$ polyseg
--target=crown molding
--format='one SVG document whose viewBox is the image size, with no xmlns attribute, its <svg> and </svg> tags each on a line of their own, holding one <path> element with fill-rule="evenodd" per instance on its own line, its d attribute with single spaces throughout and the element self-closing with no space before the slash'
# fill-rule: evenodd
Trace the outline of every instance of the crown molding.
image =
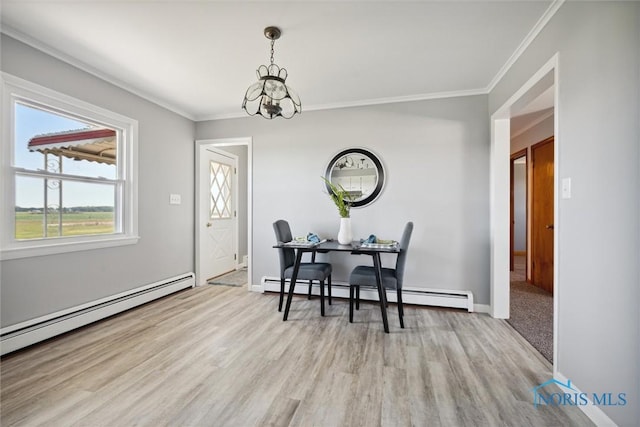
<svg viewBox="0 0 640 427">
<path fill-rule="evenodd" d="M 454 91 L 428 93 L 412 95 L 392 97 L 377 98 L 354 101 L 339 103 L 320 104 L 306 107 L 306 111 L 312 111 L 336 109 L 358 107 L 397 103 L 411 102 L 429 100 L 449 98 L 469 96 L 480 95 L 487 95 L 486 89 L 481 88 L 473 89 Z"/>
<path fill-rule="evenodd" d="M 487 95 L 486 89 L 478 88 L 480 89 L 474 89 L 455 91 L 431 93 L 412 95 L 393 97 L 378 98 L 363 100 L 335 103 L 321 104 L 312 105 L 303 107 L 303 112 L 314 111 L 333 110 L 338 109 L 371 106 L 396 103 L 402 103 L 429 100 L 469 96 L 480 95 Z M 242 112 L 237 113 L 208 115 L 196 117 L 196 121 L 222 120 L 227 119 L 243 118 L 248 116 Z"/>
<path fill-rule="evenodd" d="M 197 122 L 216 120 L 221 120 L 241 118 L 250 117 L 245 111 L 240 108 L 240 112 L 229 113 L 217 114 L 208 114 L 204 115 L 196 116 L 194 121 Z M 306 111 L 306 109 L 302 111 Z"/>
<path fill-rule="evenodd" d="M 497 73 L 489 84 L 486 89 L 486 93 L 490 93 L 535 39 L 563 4 L 564 4 L 565 0 L 554 0 L 520 44 L 511 56 Z"/>
<path fill-rule="evenodd" d="M 71 65 L 100 79 L 129 92 L 146 100 L 186 118 L 195 121 L 195 119 L 193 115 L 163 100 L 138 89 L 77 59 L 46 44 L 11 27 L 6 25 L 2 25 L 0 32 L 23 43 L 47 54 L 61 61 Z"/>
</svg>

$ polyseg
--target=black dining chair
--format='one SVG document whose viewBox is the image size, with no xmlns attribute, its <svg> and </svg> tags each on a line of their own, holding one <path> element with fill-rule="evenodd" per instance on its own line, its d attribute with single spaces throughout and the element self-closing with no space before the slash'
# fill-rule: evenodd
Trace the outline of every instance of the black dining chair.
<svg viewBox="0 0 640 427">
<path fill-rule="evenodd" d="M 397 256 L 395 269 L 385 268 L 381 268 L 382 278 L 382 282 L 385 292 L 388 289 L 395 289 L 397 293 L 398 312 L 401 328 L 404 328 L 403 316 L 402 287 L 408 248 L 413 228 L 413 222 L 408 222 L 405 226 L 403 234 L 400 243 L 400 251 Z M 349 309 L 349 321 L 353 324 L 353 309 L 355 299 L 356 309 L 359 309 L 360 287 L 368 287 L 377 288 L 376 276 L 374 267 L 361 265 L 354 268 L 350 276 L 349 282 L 350 286 Z"/>
<path fill-rule="evenodd" d="M 309 300 L 311 296 L 311 290 L 313 281 L 318 281 L 320 285 L 321 315 L 325 316 L 324 301 L 324 284 L 326 279 L 328 287 L 329 304 L 331 305 L 331 284 L 332 264 L 324 262 L 315 262 L 315 252 L 312 252 L 312 263 L 304 262 L 300 263 L 297 280 L 305 280 L 309 282 L 308 296 Z M 295 252 L 293 248 L 278 248 L 280 264 L 280 290 L 278 311 L 282 311 L 285 283 L 285 279 L 291 279 L 293 274 L 295 259 Z M 286 243 L 292 241 L 293 239 L 290 227 L 287 221 L 283 220 L 278 220 L 272 224 L 277 238 L 277 243 Z"/>
</svg>

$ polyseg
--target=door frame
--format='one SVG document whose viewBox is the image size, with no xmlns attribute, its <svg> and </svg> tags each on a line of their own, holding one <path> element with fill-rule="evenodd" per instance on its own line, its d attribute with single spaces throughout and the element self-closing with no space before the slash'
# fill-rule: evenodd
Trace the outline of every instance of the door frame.
<svg viewBox="0 0 640 427">
<path fill-rule="evenodd" d="M 514 174 L 514 168 L 515 160 L 519 159 L 523 157 L 525 158 L 525 238 L 525 249 L 528 254 L 529 230 L 528 224 L 529 222 L 529 188 L 528 167 L 529 163 L 528 154 L 528 148 L 525 148 L 515 153 L 511 154 L 510 159 L 510 261 L 510 271 L 513 271 L 514 267 L 514 235 L 515 229 L 514 225 L 515 213 L 515 197 Z M 528 264 L 525 260 L 525 280 L 528 276 Z"/>
<path fill-rule="evenodd" d="M 252 147 L 252 137 L 240 137 L 238 138 L 227 138 L 195 140 L 195 171 L 194 175 L 195 187 L 195 197 L 194 234 L 195 238 L 194 259 L 196 279 L 196 286 L 200 283 L 201 275 L 199 262 L 201 237 L 197 226 L 202 220 L 199 216 L 202 202 L 199 197 L 200 191 L 200 167 L 201 153 L 203 149 L 211 149 L 218 152 L 226 146 L 243 145 L 247 146 L 247 164 L 246 168 L 247 180 L 247 256 L 248 290 L 257 291 L 262 291 L 262 285 L 252 285 L 252 264 L 253 254 L 252 239 L 253 210 L 252 201 L 252 160 L 253 156 Z M 238 244 L 239 223 L 236 228 L 236 241 Z"/>
<path fill-rule="evenodd" d="M 490 122 L 491 139 L 490 162 L 490 313 L 493 318 L 509 319 L 510 303 L 509 245 L 509 161 L 511 139 L 510 132 L 510 123 L 511 111 L 526 98 L 527 93 L 538 84 L 544 82 L 549 75 L 553 75 L 554 97 L 554 196 L 554 311 L 553 376 L 557 376 L 558 344 L 558 317 L 560 295 L 557 291 L 560 285 L 558 256 L 560 243 L 558 236 L 561 225 L 559 217 L 559 172 L 560 162 L 559 149 L 561 142 L 561 136 L 559 130 L 559 112 L 560 108 L 559 99 L 560 82 L 559 77 L 559 53 L 556 53 L 500 107 L 491 115 Z"/>
<path fill-rule="evenodd" d="M 200 158 L 199 167 L 206 168 L 201 162 L 209 164 L 205 170 L 199 169 L 199 179 L 200 183 L 204 182 L 205 177 L 210 178 L 210 162 L 214 159 L 233 168 L 231 175 L 232 225 L 232 240 L 231 244 L 233 252 L 232 270 L 216 268 L 213 276 L 209 272 L 205 278 L 202 271 L 208 271 L 200 263 L 198 266 L 200 277 L 200 284 L 204 285 L 206 280 L 226 274 L 238 270 L 239 262 L 239 240 L 238 197 L 238 156 L 234 154 L 209 145 L 200 145 Z M 201 237 L 199 243 L 200 253 L 197 261 L 201 261 L 202 254 L 206 259 L 207 254 L 202 253 L 203 246 L 209 247 L 202 238 L 205 234 L 212 233 L 212 228 L 206 230 L 200 226 L 206 221 L 213 227 L 221 224 L 224 219 L 219 219 L 201 218 L 202 212 L 209 212 L 209 209 L 204 209 L 203 202 L 200 197 L 210 192 L 200 186 L 197 193 L 198 201 L 200 202 L 196 216 L 199 222 L 196 225 L 196 230 L 202 230 L 197 234 Z M 205 203 L 210 203 L 208 198 Z"/>
</svg>

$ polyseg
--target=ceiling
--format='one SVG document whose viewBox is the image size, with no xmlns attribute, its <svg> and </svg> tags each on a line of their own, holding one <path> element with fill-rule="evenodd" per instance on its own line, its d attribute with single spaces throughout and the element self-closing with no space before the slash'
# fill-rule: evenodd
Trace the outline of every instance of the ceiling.
<svg viewBox="0 0 640 427">
<path fill-rule="evenodd" d="M 408 100 L 427 99 L 460 94 L 487 93 L 527 40 L 537 31 L 554 4 L 551 0 L 521 1 L 402 1 L 273 1 L 135 0 L 3 0 L 1 12 L 2 31 L 59 57 L 193 120 L 201 120 L 244 116 L 241 105 L 245 91 L 256 79 L 255 71 L 258 66 L 269 62 L 270 45 L 262 33 L 265 26 L 276 25 L 282 29 L 282 37 L 275 43 L 275 63 L 289 70 L 287 83 L 300 94 L 304 111 Z"/>
</svg>

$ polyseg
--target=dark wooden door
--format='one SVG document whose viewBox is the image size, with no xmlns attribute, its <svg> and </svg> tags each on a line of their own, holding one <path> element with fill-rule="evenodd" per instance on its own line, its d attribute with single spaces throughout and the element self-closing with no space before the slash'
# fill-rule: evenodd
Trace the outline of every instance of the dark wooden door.
<svg viewBox="0 0 640 427">
<path fill-rule="evenodd" d="M 553 294 L 554 216 L 554 139 L 552 137 L 533 146 L 532 151 L 533 172 L 532 179 L 532 271 L 532 280 L 533 284 Z"/>
</svg>

